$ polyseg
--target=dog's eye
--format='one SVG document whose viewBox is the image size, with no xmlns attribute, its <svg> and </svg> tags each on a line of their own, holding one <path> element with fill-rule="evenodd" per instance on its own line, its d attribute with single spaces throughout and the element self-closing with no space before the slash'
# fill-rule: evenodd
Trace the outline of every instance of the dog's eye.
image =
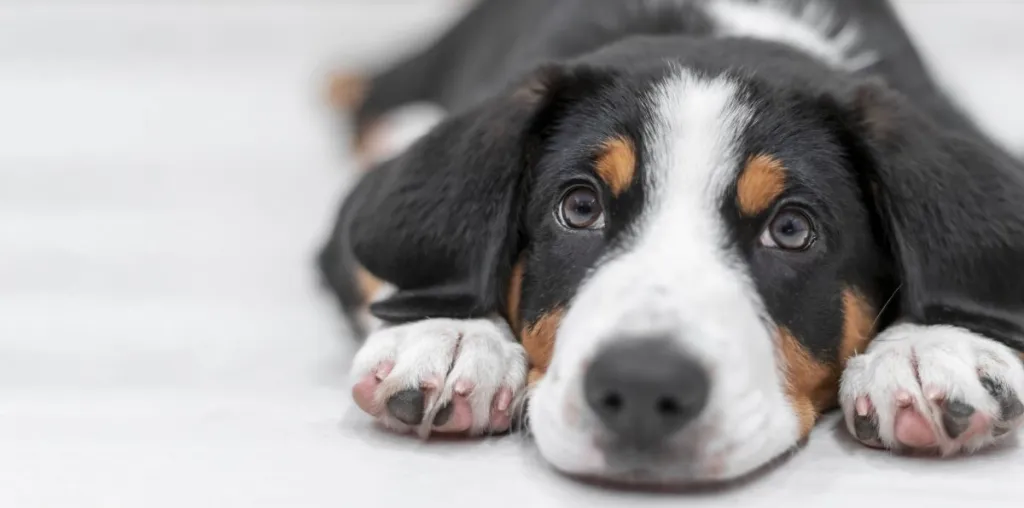
<svg viewBox="0 0 1024 508">
<path fill-rule="evenodd" d="M 761 237 L 761 244 L 765 247 L 796 251 L 804 250 L 810 247 L 815 239 L 815 233 L 812 221 L 804 212 L 793 209 L 783 209 L 774 217 Z"/>
<path fill-rule="evenodd" d="M 560 218 L 565 226 L 575 229 L 598 229 L 604 227 L 604 211 L 596 191 L 589 187 L 575 187 L 567 192 L 561 201 L 560 210 Z"/>
</svg>

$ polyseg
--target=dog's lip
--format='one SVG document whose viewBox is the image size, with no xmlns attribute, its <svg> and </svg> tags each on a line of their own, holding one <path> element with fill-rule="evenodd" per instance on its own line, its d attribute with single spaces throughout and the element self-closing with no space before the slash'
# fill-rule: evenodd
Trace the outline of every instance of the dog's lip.
<svg viewBox="0 0 1024 508">
<path fill-rule="evenodd" d="M 768 476 L 793 456 L 803 447 L 803 443 L 799 443 L 751 471 L 736 478 L 724 479 L 715 479 L 669 478 L 658 475 L 654 469 L 634 468 L 601 474 L 580 474 L 562 473 L 567 477 L 579 482 L 599 488 L 613 490 L 675 495 L 701 495 L 721 493 L 752 484 Z"/>
</svg>

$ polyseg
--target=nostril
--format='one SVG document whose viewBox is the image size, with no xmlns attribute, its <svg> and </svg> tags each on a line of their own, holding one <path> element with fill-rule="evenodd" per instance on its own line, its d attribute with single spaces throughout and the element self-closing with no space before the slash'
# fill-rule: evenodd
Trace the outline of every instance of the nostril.
<svg viewBox="0 0 1024 508">
<path fill-rule="evenodd" d="M 660 397 L 657 402 L 656 409 L 658 413 L 665 417 L 675 417 L 682 413 L 682 409 L 677 400 L 669 397 Z"/>
<path fill-rule="evenodd" d="M 624 404 L 622 396 L 612 391 L 604 396 L 601 402 L 603 407 L 610 412 L 617 413 L 622 409 Z"/>
</svg>

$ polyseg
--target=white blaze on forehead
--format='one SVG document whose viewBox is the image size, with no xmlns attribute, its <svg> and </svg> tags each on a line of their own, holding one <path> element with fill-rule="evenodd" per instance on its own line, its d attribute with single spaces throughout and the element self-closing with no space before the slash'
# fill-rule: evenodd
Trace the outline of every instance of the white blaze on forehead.
<svg viewBox="0 0 1024 508">
<path fill-rule="evenodd" d="M 722 214 L 722 205 L 744 162 L 742 135 L 754 114 L 741 98 L 739 85 L 724 78 L 707 79 L 679 70 L 644 97 L 653 112 L 642 141 L 645 156 L 645 206 L 623 247 L 598 266 L 578 292 L 560 326 L 550 373 L 538 384 L 533 403 L 533 431 L 543 455 L 555 465 L 570 472 L 601 474 L 603 465 L 592 460 L 593 450 L 588 432 L 601 428 L 589 414 L 581 394 L 585 364 L 606 344 L 649 337 L 673 339 L 679 349 L 697 358 L 708 368 L 712 383 L 708 407 L 695 424 L 705 434 L 698 455 L 679 458 L 694 475 L 701 475 L 701 460 L 717 463 L 717 474 L 726 477 L 746 473 L 788 449 L 798 439 L 797 421 L 782 391 L 783 382 L 775 358 L 773 333 L 765 323 L 763 306 L 746 264 L 730 245 L 730 232 Z M 584 415 L 574 424 L 562 414 L 567 406 Z"/>
<path fill-rule="evenodd" d="M 676 75 L 655 88 L 650 98 L 654 108 L 652 121 L 646 132 L 648 157 L 651 162 L 648 168 L 648 204 L 654 213 L 646 216 L 664 216 L 666 207 L 695 207 L 705 211 L 712 210 L 713 214 L 702 213 L 695 219 L 713 219 L 703 226 L 718 230 L 722 224 L 717 211 L 728 186 L 734 182 L 740 166 L 740 137 L 752 115 L 748 107 L 739 101 L 737 85 L 723 77 L 705 81 L 685 71 L 679 71 Z M 683 230 L 690 228 L 681 224 Z"/>
<path fill-rule="evenodd" d="M 738 98 L 738 86 L 725 78 L 705 79 L 679 69 L 652 90 L 646 98 L 652 110 L 644 135 L 645 167 L 645 208 L 631 227 L 630 236 L 622 250 L 597 267 L 590 279 L 583 285 L 564 322 L 555 349 L 576 349 L 576 339 L 589 341 L 615 334 L 623 335 L 681 331 L 680 326 L 717 326 L 715 319 L 691 319 L 695 317 L 742 313 L 743 308 L 714 308 L 725 300 L 749 310 L 753 325 L 761 326 L 754 312 L 760 312 L 757 294 L 752 288 L 742 263 L 727 246 L 729 232 L 720 211 L 724 196 L 740 170 L 742 156 L 740 138 L 753 113 Z M 708 305 L 707 313 L 698 309 Z"/>
<path fill-rule="evenodd" d="M 680 70 L 653 89 L 648 98 L 653 113 L 643 139 L 646 154 L 645 211 L 637 218 L 625 249 L 597 268 L 572 307 L 598 316 L 574 321 L 571 308 L 564 325 L 568 336 L 576 335 L 575 325 L 587 327 L 578 331 L 581 336 L 638 335 L 657 333 L 722 335 L 732 333 L 755 334 L 762 329 L 760 300 L 751 283 L 744 264 L 728 246 L 729 231 L 721 212 L 724 197 L 740 171 L 743 156 L 741 137 L 753 114 L 740 99 L 738 85 L 725 78 L 705 79 Z M 714 330 L 728 321 L 731 331 Z M 688 348 L 701 350 L 707 341 Z M 740 325 L 750 325 L 750 330 L 736 330 Z M 717 320 L 726 315 L 737 317 Z"/>
</svg>

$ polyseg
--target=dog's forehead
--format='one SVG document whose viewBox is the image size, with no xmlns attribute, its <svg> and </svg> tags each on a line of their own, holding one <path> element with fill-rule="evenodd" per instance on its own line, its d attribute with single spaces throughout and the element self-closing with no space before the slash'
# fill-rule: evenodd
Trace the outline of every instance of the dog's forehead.
<svg viewBox="0 0 1024 508">
<path fill-rule="evenodd" d="M 829 208 L 835 200 L 850 201 L 857 183 L 846 165 L 846 155 L 823 108 L 818 107 L 811 92 L 799 92 L 727 74 L 712 75 L 670 65 L 664 75 L 623 82 L 619 87 L 632 89 L 631 95 L 617 90 L 611 97 L 629 106 L 626 113 L 613 112 L 603 121 L 591 121 L 586 144 L 592 148 L 595 171 L 617 198 L 640 199 L 647 203 L 678 201 L 750 215 L 766 210 L 786 190 L 799 190 L 812 204 Z M 650 211 L 652 206 L 643 206 L 637 211 Z"/>
</svg>

